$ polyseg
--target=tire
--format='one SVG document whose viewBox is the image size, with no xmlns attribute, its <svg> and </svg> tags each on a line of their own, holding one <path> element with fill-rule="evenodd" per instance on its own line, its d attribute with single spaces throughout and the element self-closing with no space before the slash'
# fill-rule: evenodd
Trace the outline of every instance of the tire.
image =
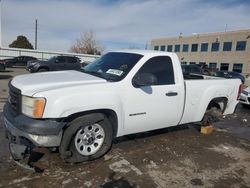
<svg viewBox="0 0 250 188">
<path fill-rule="evenodd" d="M 49 70 L 45 68 L 41 68 L 36 72 L 45 72 Z"/>
<path fill-rule="evenodd" d="M 218 122 L 219 120 L 219 118 L 222 114 L 221 110 L 215 107 L 212 108 L 206 111 L 202 120 L 202 124 L 205 126 L 211 123 Z"/>
<path fill-rule="evenodd" d="M 67 143 L 67 139 L 69 141 L 66 147 L 61 144 L 59 151 L 63 159 L 67 162 L 76 163 L 93 160 L 97 159 L 101 157 L 109 151 L 112 145 L 113 132 L 111 123 L 109 121 L 105 116 L 102 121 L 94 122 L 90 123 L 86 121 L 84 115 L 74 120 L 69 124 L 67 129 L 65 130 L 64 135 L 62 139 L 65 139 L 63 143 Z M 68 156 L 64 156 L 65 150 L 67 150 Z"/>
<path fill-rule="evenodd" d="M 244 108 L 248 108 L 249 110 L 250 106 L 250 105 L 245 104 L 241 103 L 241 104 Z"/>
</svg>

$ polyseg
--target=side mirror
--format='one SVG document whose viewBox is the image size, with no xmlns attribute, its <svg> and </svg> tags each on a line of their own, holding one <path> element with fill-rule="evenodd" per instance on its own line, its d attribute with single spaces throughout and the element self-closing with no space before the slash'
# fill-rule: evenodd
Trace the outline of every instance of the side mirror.
<svg viewBox="0 0 250 188">
<path fill-rule="evenodd" d="M 132 83 L 134 87 L 139 88 L 139 87 L 148 86 L 155 85 L 157 84 L 157 80 L 156 76 L 150 73 L 143 73 L 139 74 L 136 74 L 134 78 L 133 79 Z"/>
</svg>

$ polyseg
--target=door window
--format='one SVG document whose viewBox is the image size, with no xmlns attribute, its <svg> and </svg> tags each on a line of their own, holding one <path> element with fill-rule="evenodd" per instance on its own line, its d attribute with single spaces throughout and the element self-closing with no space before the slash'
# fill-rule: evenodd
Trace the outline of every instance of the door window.
<svg viewBox="0 0 250 188">
<path fill-rule="evenodd" d="M 77 62 L 76 58 L 74 57 L 68 57 L 67 62 L 68 63 L 72 64 Z"/>
<path fill-rule="evenodd" d="M 139 73 L 150 73 L 154 75 L 157 79 L 157 84 L 154 85 L 166 85 L 175 84 L 174 77 L 174 73 L 171 58 L 167 56 L 157 56 L 159 57 L 154 57 L 148 60 L 141 68 L 138 72 Z"/>
<path fill-rule="evenodd" d="M 61 57 L 63 56 L 59 57 L 61 56 L 57 57 L 58 63 L 65 63 L 65 57 Z"/>
</svg>

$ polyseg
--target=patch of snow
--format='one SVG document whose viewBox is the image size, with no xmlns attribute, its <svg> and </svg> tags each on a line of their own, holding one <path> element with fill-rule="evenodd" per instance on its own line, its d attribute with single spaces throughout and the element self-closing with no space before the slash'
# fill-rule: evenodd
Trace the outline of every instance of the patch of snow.
<svg viewBox="0 0 250 188">
<path fill-rule="evenodd" d="M 61 183 L 64 185 L 69 183 L 73 181 L 70 179 L 66 180 Z"/>
<path fill-rule="evenodd" d="M 114 171 L 117 172 L 123 173 L 127 173 L 131 171 L 132 169 L 137 175 L 141 175 L 143 174 L 138 168 L 133 165 L 130 164 L 129 161 L 128 161 L 124 159 L 121 160 L 116 162 L 115 162 L 109 165 L 109 168 Z"/>
</svg>

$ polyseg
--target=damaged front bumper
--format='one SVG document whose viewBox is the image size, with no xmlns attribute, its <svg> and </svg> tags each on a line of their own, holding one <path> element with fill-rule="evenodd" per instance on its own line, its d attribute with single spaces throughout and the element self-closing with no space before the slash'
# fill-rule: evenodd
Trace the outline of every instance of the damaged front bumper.
<svg viewBox="0 0 250 188">
<path fill-rule="evenodd" d="M 60 146 L 61 140 L 62 138 L 63 128 L 65 124 L 64 122 L 60 122 L 53 120 L 39 120 L 33 119 L 21 114 L 14 116 L 11 110 L 12 110 L 8 102 L 7 102 L 4 108 L 4 120 L 6 132 L 6 136 L 9 140 L 9 146 L 10 152 L 12 156 L 15 161 L 21 161 L 29 156 L 33 148 L 38 147 L 56 147 Z"/>
<path fill-rule="evenodd" d="M 18 144 L 23 143 L 27 145 L 27 142 L 29 142 L 33 145 L 41 147 L 55 147 L 59 146 L 61 141 L 62 135 L 62 131 L 60 131 L 58 135 L 47 135 L 49 136 L 41 135 L 36 135 L 25 132 L 17 128 L 12 124 L 5 118 L 4 119 L 6 131 L 7 132 L 6 134 L 11 143 L 12 142 L 13 142 Z"/>
</svg>

